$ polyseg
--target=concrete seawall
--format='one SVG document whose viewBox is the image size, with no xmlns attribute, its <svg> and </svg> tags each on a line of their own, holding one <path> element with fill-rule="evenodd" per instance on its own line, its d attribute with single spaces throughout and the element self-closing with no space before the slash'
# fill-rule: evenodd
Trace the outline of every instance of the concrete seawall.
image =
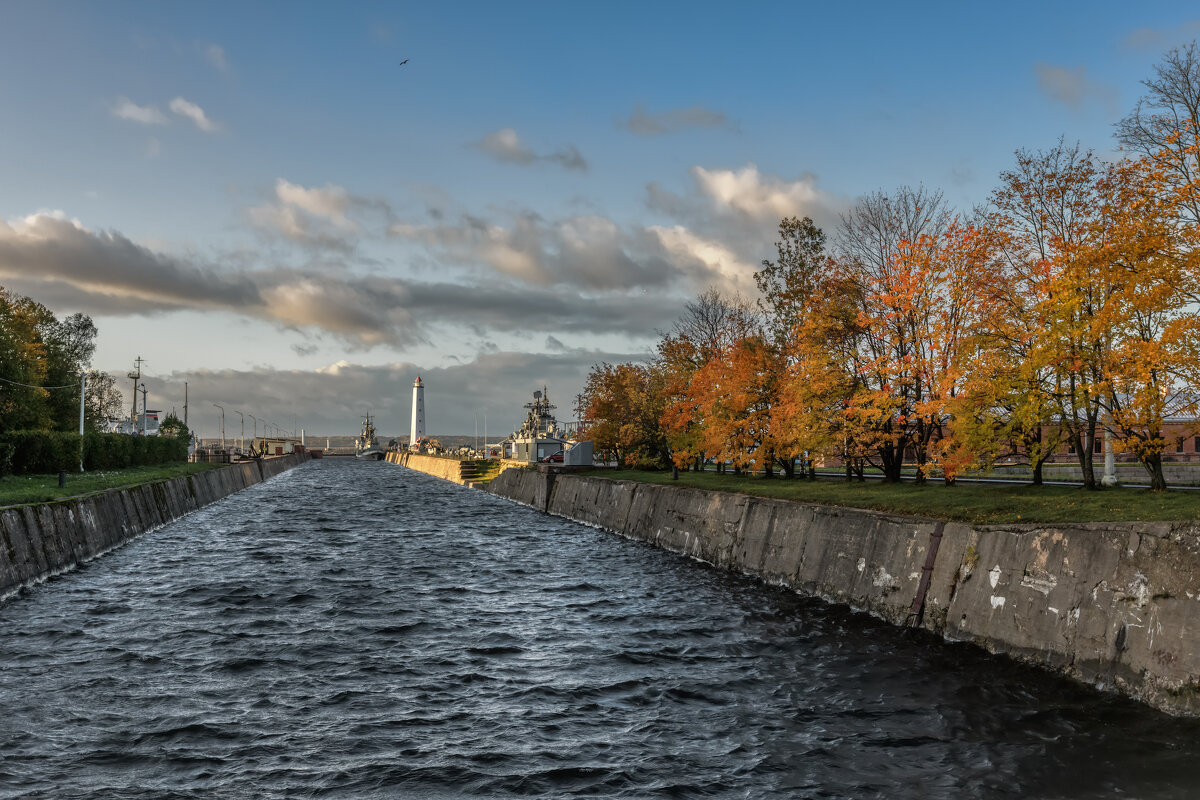
<svg viewBox="0 0 1200 800">
<path fill-rule="evenodd" d="M 507 470 L 488 485 L 491 492 L 551 513 L 603 528 L 813 596 L 859 608 L 898 625 L 916 624 L 949 640 L 964 641 L 1142 701 L 1174 714 L 1200 715 L 1200 522 L 1122 523 L 981 526 L 863 510 L 813 505 L 734 494 L 531 470 Z"/>
<path fill-rule="evenodd" d="M 307 460 L 307 455 L 290 455 L 256 462 L 245 462 L 177 478 L 42 504 L 21 506 L 0 510 L 0 600 L 14 593 L 21 587 L 74 567 L 113 549 L 134 536 L 162 525 L 236 492 L 281 473 Z"/>
<path fill-rule="evenodd" d="M 461 485 L 479 488 L 484 479 L 480 478 L 478 466 L 481 462 L 469 459 L 441 456 L 432 456 L 407 452 L 387 452 L 385 458 L 387 462 L 411 469 Z M 527 466 L 524 462 L 519 462 L 508 460 L 489 460 L 487 480 L 508 469 Z"/>
<path fill-rule="evenodd" d="M 385 461 L 406 467 L 462 485 L 466 483 L 462 476 L 462 467 L 463 461 L 459 459 L 423 455 L 414 453 L 393 451 L 386 454 Z"/>
</svg>

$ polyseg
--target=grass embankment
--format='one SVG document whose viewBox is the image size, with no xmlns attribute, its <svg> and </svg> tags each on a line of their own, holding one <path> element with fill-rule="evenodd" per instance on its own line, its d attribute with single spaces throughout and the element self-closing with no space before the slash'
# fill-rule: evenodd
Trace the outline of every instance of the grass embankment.
<svg viewBox="0 0 1200 800">
<path fill-rule="evenodd" d="M 0 479 L 0 507 L 40 503 L 117 488 L 133 486 L 197 473 L 225 465 L 215 462 L 194 463 L 177 462 L 169 464 L 80 473 L 67 471 L 65 487 L 58 487 L 58 474 L 10 476 Z"/>
<path fill-rule="evenodd" d="M 1184 491 L 1153 493 L 1146 490 L 1120 488 L 1088 491 L 1075 487 L 1053 486 L 1009 486 L 962 484 L 948 487 L 939 482 L 918 486 L 909 483 L 883 484 L 877 481 L 859 482 L 791 480 L 710 473 L 681 472 L 678 481 L 673 481 L 670 472 L 646 472 L 631 470 L 607 470 L 591 473 L 598 477 L 685 486 L 827 505 L 862 508 L 982 524 L 1188 520 L 1200 518 L 1200 493 Z"/>
</svg>

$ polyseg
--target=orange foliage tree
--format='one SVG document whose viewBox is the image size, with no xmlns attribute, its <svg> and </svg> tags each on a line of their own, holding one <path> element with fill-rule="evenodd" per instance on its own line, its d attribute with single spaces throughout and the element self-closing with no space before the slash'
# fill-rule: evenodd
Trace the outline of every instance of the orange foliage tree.
<svg viewBox="0 0 1200 800">
<path fill-rule="evenodd" d="M 581 435 L 592 440 L 597 451 L 603 458 L 615 460 L 619 467 L 657 468 L 665 466 L 670 461 L 670 449 L 660 422 L 663 409 L 663 382 L 661 373 L 650 365 L 627 363 L 614 365 L 602 363 L 591 368 L 583 392 L 577 399 L 576 411 L 581 423 Z"/>
</svg>

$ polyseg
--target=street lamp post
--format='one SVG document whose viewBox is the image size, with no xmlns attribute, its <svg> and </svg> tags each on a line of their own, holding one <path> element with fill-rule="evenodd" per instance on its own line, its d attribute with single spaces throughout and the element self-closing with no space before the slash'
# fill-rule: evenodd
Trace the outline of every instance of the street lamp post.
<svg viewBox="0 0 1200 800">
<path fill-rule="evenodd" d="M 244 451 L 244 416 L 241 411 L 234 410 L 234 413 L 238 414 L 240 418 L 240 424 L 241 424 L 239 440 L 239 451 Z"/>
<path fill-rule="evenodd" d="M 223 453 L 225 449 L 225 439 L 224 416 L 224 410 L 222 406 L 214 402 L 213 405 L 221 410 L 221 448 Z"/>
</svg>

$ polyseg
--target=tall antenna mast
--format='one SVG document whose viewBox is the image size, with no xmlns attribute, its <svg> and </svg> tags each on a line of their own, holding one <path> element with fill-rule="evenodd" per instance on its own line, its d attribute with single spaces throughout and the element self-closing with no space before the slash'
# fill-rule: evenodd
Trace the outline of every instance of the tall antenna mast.
<svg viewBox="0 0 1200 800">
<path fill-rule="evenodd" d="M 133 401 L 131 411 L 131 419 L 136 426 L 137 412 L 137 403 L 138 383 L 141 378 L 141 366 L 144 360 L 139 356 L 135 359 L 136 367 L 136 371 L 129 373 L 127 377 L 133 380 Z"/>
</svg>

